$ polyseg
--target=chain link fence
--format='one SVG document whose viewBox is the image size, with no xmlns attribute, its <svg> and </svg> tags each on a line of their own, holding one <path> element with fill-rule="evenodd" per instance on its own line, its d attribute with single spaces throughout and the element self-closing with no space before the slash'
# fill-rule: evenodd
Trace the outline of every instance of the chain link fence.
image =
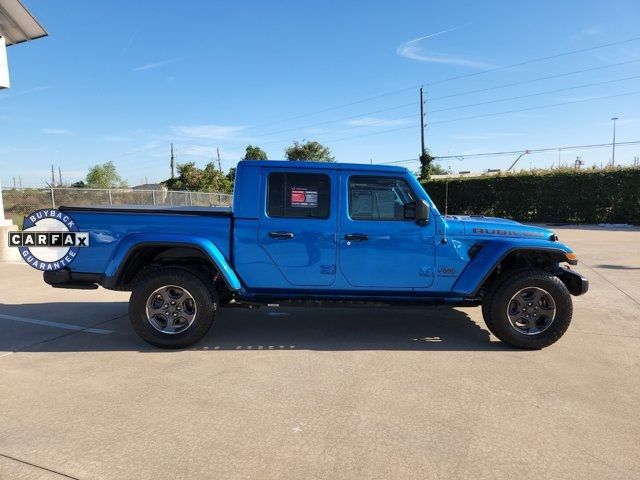
<svg viewBox="0 0 640 480">
<path fill-rule="evenodd" d="M 17 225 L 22 225 L 23 217 L 39 209 L 48 208 L 56 208 L 60 206 L 121 205 L 189 206 L 230 206 L 232 202 L 232 195 L 219 193 L 159 190 L 115 189 L 63 188 L 22 188 L 2 188 L 2 194 L 4 202 L 5 216 L 10 219 Z"/>
</svg>

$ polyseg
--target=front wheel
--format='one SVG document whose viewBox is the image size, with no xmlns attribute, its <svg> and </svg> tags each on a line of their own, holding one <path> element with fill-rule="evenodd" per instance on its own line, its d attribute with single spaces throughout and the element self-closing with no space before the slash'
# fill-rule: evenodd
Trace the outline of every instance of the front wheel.
<svg viewBox="0 0 640 480">
<path fill-rule="evenodd" d="M 188 347 L 201 339 L 211 327 L 218 304 L 217 294 L 215 290 L 208 288 L 200 277 L 186 270 L 178 268 L 162 268 L 150 272 L 134 286 L 129 303 L 129 318 L 134 329 L 143 340 L 157 347 L 175 349 Z"/>
<path fill-rule="evenodd" d="M 503 342 L 523 349 L 539 349 L 549 346 L 561 338 L 568 328 L 572 318 L 573 310 L 571 296 L 564 283 L 553 274 L 540 270 L 527 270 L 504 275 L 485 299 L 482 310 L 485 322 L 490 331 Z"/>
</svg>

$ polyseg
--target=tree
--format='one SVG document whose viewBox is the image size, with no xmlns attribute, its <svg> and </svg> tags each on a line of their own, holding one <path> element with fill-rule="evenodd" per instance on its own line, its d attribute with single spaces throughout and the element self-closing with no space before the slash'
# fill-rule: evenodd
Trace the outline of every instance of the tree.
<svg viewBox="0 0 640 480">
<path fill-rule="evenodd" d="M 202 173 L 202 178 L 198 189 L 201 191 L 227 193 L 231 193 L 232 189 L 232 182 L 218 169 L 216 167 L 212 161 L 205 166 L 205 168 Z"/>
<path fill-rule="evenodd" d="M 100 165 L 95 165 L 89 168 L 89 171 L 86 177 L 86 181 L 87 187 L 94 188 L 123 188 L 128 186 L 126 180 L 122 179 L 118 174 L 114 162 L 110 161 Z"/>
<path fill-rule="evenodd" d="M 203 178 L 203 171 L 195 166 L 195 162 L 187 162 L 189 163 L 179 164 L 177 166 L 178 175 L 174 178 L 168 179 L 165 183 L 169 189 L 175 189 L 182 190 L 184 189 L 193 191 L 198 190 Z"/>
<path fill-rule="evenodd" d="M 242 160 L 267 160 L 268 158 L 267 154 L 258 146 L 248 145 L 246 149 L 245 155 L 243 156 Z"/>
<path fill-rule="evenodd" d="M 419 160 L 421 165 L 420 168 L 420 172 L 419 179 L 425 181 L 429 179 L 431 171 L 431 166 L 434 159 L 435 159 L 427 149 L 425 149 L 420 156 Z"/>
<path fill-rule="evenodd" d="M 219 170 L 213 162 L 208 163 L 203 170 L 199 168 L 193 162 L 177 165 L 178 175 L 176 178 L 171 178 L 163 182 L 170 190 L 178 190 L 201 191 L 211 192 L 230 193 L 233 187 L 233 182 Z"/>
<path fill-rule="evenodd" d="M 234 167 L 230 168 L 228 173 L 227 173 L 226 177 L 231 183 L 232 185 L 232 187 L 235 182 L 236 173 L 236 169 L 237 168 Z"/>
<path fill-rule="evenodd" d="M 292 161 L 326 162 L 334 162 L 334 158 L 331 154 L 330 149 L 315 141 L 308 141 L 301 143 L 294 141 L 294 144 L 285 150 L 285 153 L 287 160 Z"/>
<path fill-rule="evenodd" d="M 434 162 L 430 164 L 430 175 L 444 175 L 448 173 L 448 170 L 441 165 L 437 163 Z"/>
</svg>

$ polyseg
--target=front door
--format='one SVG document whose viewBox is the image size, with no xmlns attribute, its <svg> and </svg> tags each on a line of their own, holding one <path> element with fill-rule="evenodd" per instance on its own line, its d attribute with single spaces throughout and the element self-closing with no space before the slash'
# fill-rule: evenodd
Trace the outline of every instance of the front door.
<svg viewBox="0 0 640 480">
<path fill-rule="evenodd" d="M 342 171 L 341 175 L 344 203 L 342 210 L 338 240 L 341 272 L 351 285 L 359 287 L 406 289 L 430 287 L 434 278 L 435 248 L 434 244 L 435 226 L 433 220 L 424 225 L 419 225 L 414 219 L 405 219 L 404 206 L 415 201 L 417 197 L 405 180 L 396 176 L 369 176 L 356 172 Z"/>
<path fill-rule="evenodd" d="M 337 204 L 332 199 L 332 186 L 336 186 L 337 176 L 336 170 L 305 169 L 303 173 L 293 173 L 274 169 L 266 170 L 262 173 L 267 175 L 266 184 L 265 207 L 260 214 L 258 230 L 258 241 L 289 284 L 293 286 L 327 286 L 335 283 L 337 246 L 336 241 L 337 219 Z"/>
</svg>

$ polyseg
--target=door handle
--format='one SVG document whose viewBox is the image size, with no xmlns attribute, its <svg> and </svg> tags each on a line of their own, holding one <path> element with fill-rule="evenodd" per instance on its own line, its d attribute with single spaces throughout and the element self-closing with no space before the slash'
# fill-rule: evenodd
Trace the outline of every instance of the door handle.
<svg viewBox="0 0 640 480">
<path fill-rule="evenodd" d="M 294 233 L 290 232 L 280 231 L 271 231 L 273 232 L 269 232 L 269 237 L 275 239 L 283 240 L 292 239 L 294 238 Z"/>
<path fill-rule="evenodd" d="M 345 240 L 350 241 L 364 241 L 368 240 L 368 235 L 366 234 L 358 233 L 355 233 L 351 234 L 346 234 L 344 237 Z"/>
</svg>

